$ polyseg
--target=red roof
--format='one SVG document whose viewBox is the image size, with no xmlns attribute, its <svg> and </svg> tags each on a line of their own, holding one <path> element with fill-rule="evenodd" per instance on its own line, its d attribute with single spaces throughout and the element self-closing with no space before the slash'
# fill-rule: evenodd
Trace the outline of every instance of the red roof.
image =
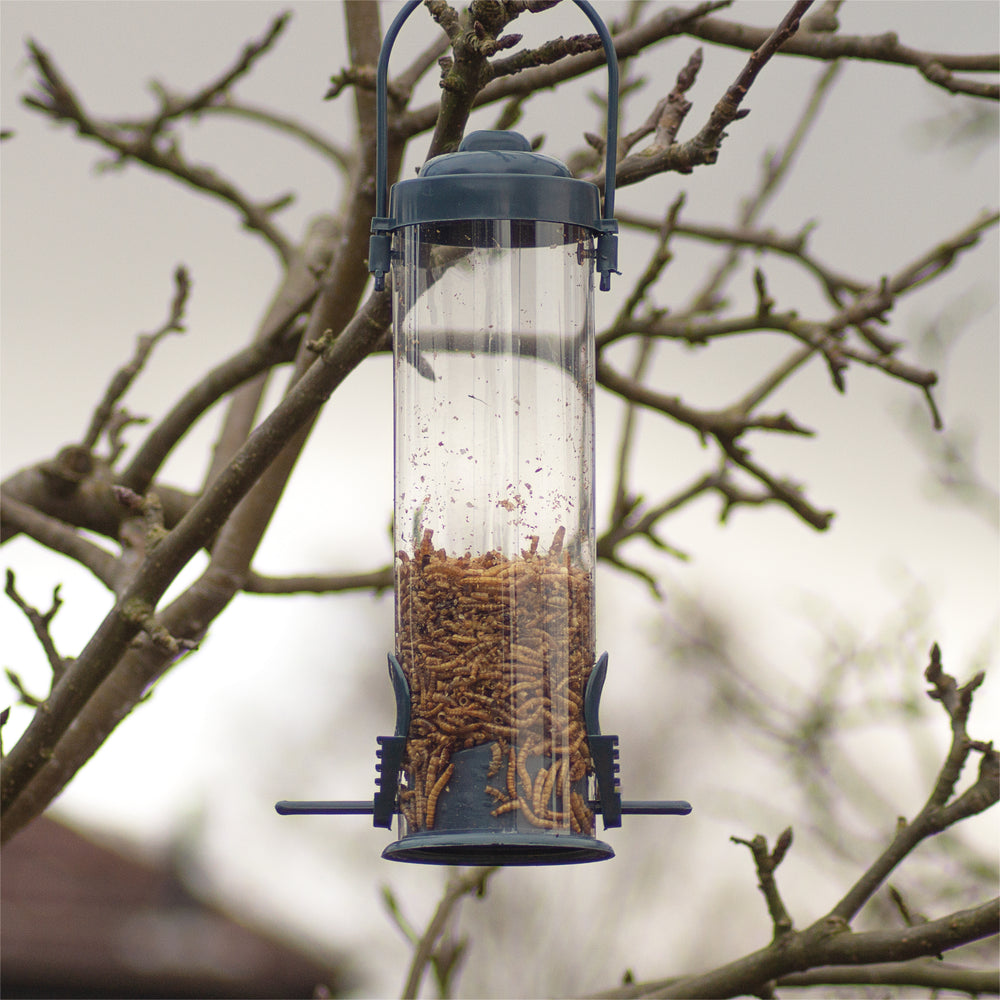
<svg viewBox="0 0 1000 1000">
<path fill-rule="evenodd" d="M 169 865 L 155 865 L 101 846 L 54 820 L 42 816 L 3 847 L 0 892 L 0 954 L 3 997 L 90 997 L 306 998 L 335 992 L 343 976 L 198 900 Z"/>
</svg>

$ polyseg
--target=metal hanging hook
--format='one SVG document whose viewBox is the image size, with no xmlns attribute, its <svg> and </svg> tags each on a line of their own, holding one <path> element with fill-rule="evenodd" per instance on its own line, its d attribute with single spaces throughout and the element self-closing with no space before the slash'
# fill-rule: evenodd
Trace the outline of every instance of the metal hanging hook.
<svg viewBox="0 0 1000 1000">
<path fill-rule="evenodd" d="M 390 235 L 394 221 L 387 217 L 388 199 L 388 114 L 387 109 L 388 67 L 392 47 L 405 21 L 423 0 L 406 0 L 385 34 L 380 51 L 376 77 L 376 208 L 371 229 L 372 234 L 369 254 L 370 270 L 374 275 L 376 291 L 384 289 L 384 277 L 388 270 Z M 608 73 L 607 120 L 605 160 L 604 209 L 602 219 L 594 223 L 598 233 L 597 268 L 601 275 L 601 290 L 610 289 L 610 273 L 617 273 L 617 255 L 616 236 L 618 228 L 614 216 L 616 165 L 617 161 L 619 76 L 618 62 L 612 38 L 606 25 L 589 0 L 573 0 L 576 6 L 588 17 L 603 45 Z"/>
</svg>

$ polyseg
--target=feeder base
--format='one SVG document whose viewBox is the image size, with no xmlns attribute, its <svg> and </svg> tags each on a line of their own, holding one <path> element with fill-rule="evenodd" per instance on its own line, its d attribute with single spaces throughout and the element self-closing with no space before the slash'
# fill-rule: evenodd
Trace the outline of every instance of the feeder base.
<svg viewBox="0 0 1000 1000">
<path fill-rule="evenodd" d="M 404 837 L 385 848 L 381 856 L 388 860 L 415 863 L 466 866 L 534 866 L 584 863 L 614 858 L 614 851 L 609 845 L 592 837 L 576 833 L 544 834 L 477 830 L 464 832 L 440 833 L 416 833 Z"/>
</svg>

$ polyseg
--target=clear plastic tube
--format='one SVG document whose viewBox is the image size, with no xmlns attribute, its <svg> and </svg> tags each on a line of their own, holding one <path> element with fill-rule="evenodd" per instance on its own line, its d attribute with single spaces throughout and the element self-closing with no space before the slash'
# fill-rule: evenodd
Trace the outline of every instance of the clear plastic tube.
<svg viewBox="0 0 1000 1000">
<path fill-rule="evenodd" d="M 404 227 L 394 234 L 392 272 L 394 296 L 395 444 L 396 652 L 411 688 L 411 721 L 404 767 L 408 783 L 400 798 L 406 832 L 480 829 L 591 836 L 594 826 L 587 793 L 590 764 L 582 709 L 584 685 L 594 662 L 593 379 L 593 239 L 582 226 L 492 219 Z"/>
</svg>

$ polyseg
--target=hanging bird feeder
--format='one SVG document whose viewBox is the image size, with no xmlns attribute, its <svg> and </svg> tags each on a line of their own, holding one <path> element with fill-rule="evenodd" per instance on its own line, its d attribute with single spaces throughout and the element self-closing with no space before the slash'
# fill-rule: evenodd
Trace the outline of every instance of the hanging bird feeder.
<svg viewBox="0 0 1000 1000">
<path fill-rule="evenodd" d="M 382 852 L 387 860 L 460 865 L 534 865 L 597 861 L 615 855 L 595 834 L 598 813 L 605 828 L 620 826 L 623 813 L 687 814 L 688 802 L 623 802 L 619 793 L 617 736 L 601 734 L 598 713 L 608 655 L 595 660 L 594 383 L 594 275 L 606 291 L 617 265 L 617 225 L 613 217 L 617 130 L 618 70 L 611 35 L 589 3 L 577 0 L 603 41 L 609 72 L 604 214 L 597 186 L 574 178 L 564 163 L 532 151 L 529 141 L 515 132 L 481 131 L 467 135 L 457 151 L 428 160 L 417 177 L 394 184 L 388 199 L 386 87 L 389 55 L 398 30 L 420 0 L 409 0 L 394 20 L 383 43 L 377 73 L 377 185 L 369 264 L 378 291 L 389 275 L 393 300 L 395 419 L 395 652 L 388 657 L 397 713 L 394 736 L 379 738 L 376 791 L 371 802 L 278 802 L 280 814 L 372 814 L 376 826 L 389 828 L 398 816 L 399 838 Z"/>
</svg>

